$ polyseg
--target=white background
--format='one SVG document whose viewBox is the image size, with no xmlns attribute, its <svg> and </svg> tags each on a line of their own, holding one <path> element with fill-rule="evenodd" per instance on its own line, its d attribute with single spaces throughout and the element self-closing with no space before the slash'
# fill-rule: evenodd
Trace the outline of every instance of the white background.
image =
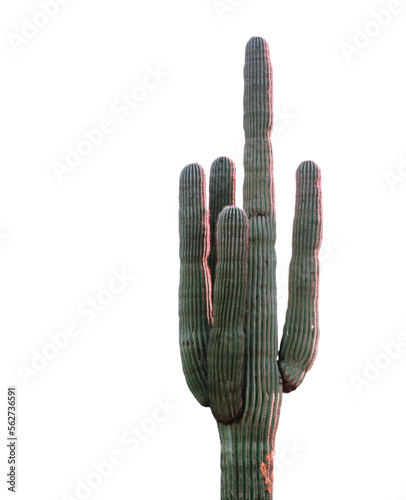
<svg viewBox="0 0 406 500">
<path fill-rule="evenodd" d="M 34 0 L 2 2 L 0 9 L 1 41 L 0 321 L 1 341 L 1 494 L 7 493 L 6 476 L 6 386 L 18 385 L 19 437 L 18 495 L 23 500 L 80 498 L 75 491 L 80 481 L 97 481 L 93 464 L 120 455 L 120 463 L 86 497 L 94 499 L 214 499 L 220 497 L 220 446 L 216 424 L 209 410 L 199 406 L 185 385 L 178 346 L 178 184 L 180 171 L 187 163 L 198 162 L 208 171 L 213 160 L 222 154 L 233 158 L 238 166 L 238 205 L 242 205 L 243 71 L 245 44 L 253 34 L 269 41 L 274 77 L 275 129 L 273 135 L 278 239 L 279 328 L 281 332 L 285 310 L 295 190 L 294 173 L 300 161 L 312 159 L 322 168 L 324 205 L 324 244 L 321 252 L 320 313 L 321 336 L 317 361 L 298 392 L 284 396 L 276 449 L 279 473 L 275 477 L 275 498 L 404 500 L 406 496 L 404 451 L 406 447 L 406 348 L 392 346 L 397 359 L 389 359 L 384 350 L 405 328 L 406 237 L 406 169 L 400 165 L 406 155 L 405 92 L 406 3 L 402 0 L 384 28 L 372 23 L 373 13 L 397 4 L 386 0 L 223 1 L 230 8 L 221 15 L 212 0 L 131 2 L 123 0 L 65 1 L 51 20 L 40 16 L 43 8 Z M 58 181 L 53 162 L 65 163 L 68 147 L 76 148 L 85 130 L 95 129 L 104 118 L 115 126 L 80 164 Z M 113 271 L 124 271 L 134 279 L 88 322 L 78 313 L 87 297 L 94 297 L 110 283 Z M 113 102 L 143 82 L 149 67 L 167 74 L 127 118 L 112 109 Z M 70 322 L 77 322 L 82 332 L 68 340 L 64 349 L 46 351 L 55 357 L 25 380 L 21 373 L 50 343 L 49 333 L 57 334 Z M 25 18 L 47 24 L 24 43 L 16 43 L 12 34 L 21 36 Z M 152 432 L 132 448 L 121 440 L 132 427 L 143 426 Z M 358 35 L 356 52 L 346 59 L 342 42 L 354 45 L 357 27 L 375 34 L 366 39 Z M 158 400 L 168 400 L 176 409 L 157 413 Z M 365 372 L 366 365 L 374 362 L 385 367 Z M 355 375 L 365 381 L 357 391 Z M 158 413 L 161 423 L 150 422 Z"/>
</svg>

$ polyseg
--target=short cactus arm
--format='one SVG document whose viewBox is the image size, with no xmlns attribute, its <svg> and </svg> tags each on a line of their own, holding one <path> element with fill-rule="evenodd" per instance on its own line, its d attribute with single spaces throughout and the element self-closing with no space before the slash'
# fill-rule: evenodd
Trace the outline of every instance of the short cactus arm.
<svg viewBox="0 0 406 500">
<path fill-rule="evenodd" d="M 215 268 L 217 260 L 217 253 L 216 234 L 218 217 L 225 206 L 230 206 L 235 205 L 236 175 L 236 168 L 234 162 L 230 159 L 226 157 L 219 157 L 212 163 L 210 172 L 209 195 L 210 231 L 210 237 L 211 241 L 210 248 L 209 263 L 211 274 L 212 284 L 215 282 Z M 215 291 L 212 285 L 212 293 Z"/>
<path fill-rule="evenodd" d="M 227 423 L 233 421 L 242 410 L 243 400 L 244 357 L 245 348 L 244 321 L 246 311 L 248 260 L 248 219 L 244 211 L 236 207 L 226 207 L 219 216 L 217 230 L 218 258 L 216 269 L 216 279 L 214 287 L 213 316 L 213 327 L 210 333 L 208 352 L 208 381 L 210 405 L 212 412 L 218 422 Z"/>
<path fill-rule="evenodd" d="M 292 257 L 289 270 L 289 298 L 278 362 L 283 381 L 284 392 L 291 392 L 299 386 L 314 363 L 317 351 L 319 335 L 318 306 L 319 276 L 319 266 L 318 255 L 321 243 L 322 233 L 322 206 L 321 177 L 319 167 L 313 162 L 304 162 L 297 168 L 296 179 L 297 185 L 295 214 L 293 230 Z"/>
<path fill-rule="evenodd" d="M 207 263 L 210 246 L 209 237 L 209 219 L 206 207 L 205 184 L 205 175 L 201 166 L 197 164 L 190 164 L 182 170 L 180 178 L 179 203 L 180 265 L 179 310 L 180 349 L 183 369 L 189 388 L 201 405 L 209 406 L 207 383 L 207 349 L 208 335 L 212 320 L 211 290 L 210 271 Z"/>
</svg>

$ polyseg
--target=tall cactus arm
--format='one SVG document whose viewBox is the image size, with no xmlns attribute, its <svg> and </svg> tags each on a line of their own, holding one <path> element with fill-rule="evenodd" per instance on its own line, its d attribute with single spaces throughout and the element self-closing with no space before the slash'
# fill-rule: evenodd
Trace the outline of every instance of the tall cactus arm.
<svg viewBox="0 0 406 500">
<path fill-rule="evenodd" d="M 319 274 L 319 266 L 318 255 L 320 248 L 322 236 L 322 210 L 321 175 L 318 166 L 313 162 L 303 162 L 297 169 L 296 178 L 297 186 L 295 215 L 293 229 L 292 256 L 289 271 L 289 293 L 288 304 L 279 357 L 279 366 L 283 381 L 284 392 L 291 392 L 299 386 L 314 363 L 317 351 L 319 335 L 318 306 Z"/>
<path fill-rule="evenodd" d="M 201 166 L 197 164 L 190 164 L 182 170 L 180 178 L 179 203 L 180 263 L 179 308 L 179 337 L 182 365 L 188 386 L 199 403 L 204 406 L 209 406 L 207 379 L 207 350 L 208 336 L 212 321 L 211 288 L 210 273 L 208 265 L 208 257 L 210 246 L 210 234 L 208 213 L 206 208 L 205 181 L 205 174 Z"/>
<path fill-rule="evenodd" d="M 250 287 L 248 302 L 247 329 L 250 347 L 247 359 L 249 375 L 248 381 L 255 389 L 249 399 L 253 406 L 262 404 L 260 398 L 254 396 L 256 390 L 268 395 L 278 392 L 280 378 L 276 363 L 278 348 L 276 286 L 276 257 L 275 248 L 276 230 L 274 200 L 273 161 L 271 137 L 273 111 L 272 94 L 272 69 L 267 41 L 258 37 L 252 37 L 247 44 L 244 71 L 244 125 L 245 135 L 244 168 L 245 173 L 243 190 L 244 198 L 244 207 L 249 217 L 250 225 L 249 283 Z"/>
<path fill-rule="evenodd" d="M 259 37 L 252 37 L 246 45 L 244 72 L 244 117 L 243 122 L 245 134 L 244 161 L 244 184 L 243 188 L 244 202 L 244 208 L 248 216 L 269 216 L 274 223 L 275 218 L 274 201 L 273 163 L 271 141 L 270 137 L 273 123 L 273 90 L 272 69 L 269 52 L 269 47 L 266 41 Z"/>
<path fill-rule="evenodd" d="M 213 327 L 210 334 L 208 353 L 209 396 L 211 409 L 217 421 L 225 423 L 230 422 L 241 412 L 243 401 L 243 380 L 245 341 L 244 330 L 244 322 L 246 310 L 248 258 L 248 219 L 244 211 L 235 207 L 226 207 L 219 216 L 217 229 L 218 259 L 216 269 L 216 278 L 214 288 L 213 315 Z"/>
</svg>

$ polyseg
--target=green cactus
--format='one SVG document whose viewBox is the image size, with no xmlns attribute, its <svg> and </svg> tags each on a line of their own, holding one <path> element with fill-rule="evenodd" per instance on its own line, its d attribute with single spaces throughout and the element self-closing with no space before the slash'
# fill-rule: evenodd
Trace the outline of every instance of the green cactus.
<svg viewBox="0 0 406 500">
<path fill-rule="evenodd" d="M 245 135 L 244 166 L 244 210 L 235 207 L 235 164 L 227 158 L 218 158 L 210 168 L 209 211 L 206 207 L 205 174 L 199 164 L 190 164 L 183 169 L 180 178 L 180 263 L 179 311 L 181 359 L 188 386 L 201 405 L 209 406 L 218 424 L 221 442 L 221 499 L 259 500 L 272 498 L 273 482 L 273 451 L 283 392 L 290 392 L 298 387 L 315 360 L 319 336 L 318 315 L 319 253 L 322 230 L 321 180 L 319 168 L 312 162 L 304 162 L 298 167 L 296 175 L 297 190 L 293 233 L 292 258 L 289 271 L 289 296 L 285 323 L 279 354 L 278 349 L 276 285 L 275 218 L 272 150 L 270 139 L 272 124 L 272 72 L 267 41 L 253 36 L 246 46 L 244 74 L 244 125 Z"/>
</svg>

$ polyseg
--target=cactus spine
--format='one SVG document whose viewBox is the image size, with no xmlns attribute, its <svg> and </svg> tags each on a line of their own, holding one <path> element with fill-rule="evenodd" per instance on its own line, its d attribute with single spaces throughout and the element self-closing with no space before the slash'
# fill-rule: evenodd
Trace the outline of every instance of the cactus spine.
<svg viewBox="0 0 406 500">
<path fill-rule="evenodd" d="M 304 162 L 297 168 L 296 179 L 297 186 L 291 262 L 289 272 L 289 298 L 280 351 L 278 354 L 276 286 L 275 219 L 272 150 L 270 139 L 272 124 L 272 73 L 267 42 L 255 36 L 247 43 L 244 71 L 244 125 L 245 135 L 244 166 L 244 210 L 235 207 L 235 164 L 227 158 L 217 158 L 210 169 L 209 212 L 206 207 L 205 174 L 199 164 L 190 164 L 183 169 L 180 178 L 180 201 L 179 220 L 181 261 L 179 296 L 180 342 L 182 364 L 188 386 L 201 405 L 209 406 L 218 424 L 221 442 L 221 499 L 263 500 L 272 498 L 274 443 L 283 392 L 290 392 L 299 386 L 315 359 L 319 337 L 318 316 L 319 253 L 322 230 L 321 181 L 319 168 L 312 162 Z"/>
</svg>

